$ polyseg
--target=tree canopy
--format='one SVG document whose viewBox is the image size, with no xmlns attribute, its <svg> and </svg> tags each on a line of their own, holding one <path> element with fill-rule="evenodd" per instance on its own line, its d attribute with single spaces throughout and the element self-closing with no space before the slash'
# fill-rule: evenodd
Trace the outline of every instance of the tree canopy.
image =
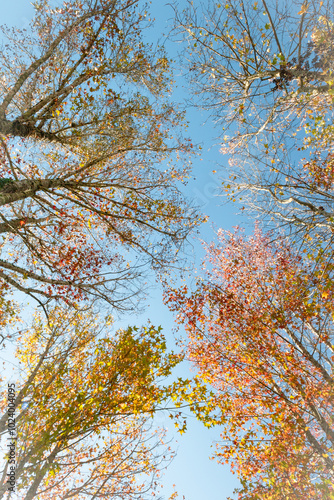
<svg viewBox="0 0 334 500">
<path fill-rule="evenodd" d="M 0 326 L 4 327 L 17 319 L 20 314 L 9 294 L 19 291 L 37 300 L 43 310 L 28 329 L 1 336 L 16 343 L 17 367 L 12 384 L 8 372 L 2 378 L 0 432 L 2 443 L 8 438 L 9 424 L 8 396 L 16 409 L 16 433 L 10 434 L 15 450 L 15 492 L 23 499 L 109 498 L 119 497 L 129 500 L 154 496 L 159 484 L 159 476 L 173 455 L 161 430 L 152 419 L 156 412 L 162 410 L 184 384 L 183 380 L 165 382 L 182 357 L 166 351 L 166 342 L 160 327 L 130 327 L 112 332 L 111 319 L 98 314 L 106 303 L 112 312 L 137 308 L 135 298 L 142 290 L 147 272 L 164 270 L 180 261 L 180 253 L 189 234 L 203 219 L 185 198 L 179 187 L 188 178 L 192 143 L 183 137 L 184 117 L 169 98 L 173 83 L 170 63 L 163 47 L 145 42 L 150 23 L 146 4 L 137 0 L 71 0 L 66 2 L 42 0 L 34 3 L 35 15 L 27 29 L 1 27 L 0 82 L 0 287 L 2 292 Z M 10 498 L 8 475 L 12 473 L 10 450 L 6 448 L 1 464 L 0 498 Z"/>
<path fill-rule="evenodd" d="M 163 432 L 153 425 L 152 417 L 158 409 L 162 410 L 183 383 L 169 384 L 165 381 L 181 358 L 175 354 L 166 352 L 166 342 L 161 330 L 150 325 L 142 328 L 133 327 L 113 332 L 111 317 L 103 318 L 90 313 L 57 307 L 50 311 L 47 322 L 39 313 L 30 328 L 23 332 L 18 340 L 16 356 L 19 363 L 19 379 L 15 386 L 16 424 L 17 443 L 16 454 L 15 491 L 23 500 L 60 498 L 107 498 L 120 496 L 125 499 L 143 498 L 157 489 L 159 472 L 166 466 L 172 455 L 164 441 Z M 0 420 L 0 440 L 8 440 L 7 431 L 8 415 L 6 409 L 8 388 L 2 390 L 2 416 Z M 6 458 L 2 461 L 0 498 L 9 498 L 8 479 L 9 462 Z"/>
<path fill-rule="evenodd" d="M 0 261 L 0 277 L 3 282 L 34 297 L 44 304 L 52 297 L 75 301 L 91 296 L 109 301 L 116 308 L 126 307 L 140 287 L 136 279 L 147 264 L 157 269 L 172 263 L 188 234 L 202 220 L 189 205 L 177 187 L 187 176 L 187 158 L 177 165 L 175 159 L 189 152 L 191 144 L 179 136 L 183 117 L 167 100 L 171 84 L 169 63 L 163 49 L 146 44 L 142 33 L 149 25 L 145 8 L 138 1 L 90 0 L 74 0 L 59 7 L 45 1 L 35 3 L 36 13 L 28 31 L 2 29 L 2 52 L 0 60 L 0 131 L 1 165 L 0 180 L 1 230 L 4 257 Z"/>
<path fill-rule="evenodd" d="M 332 165 L 333 143 L 333 60 L 334 14 L 332 2 L 304 2 L 260 1 L 231 1 L 223 3 L 211 2 L 204 6 L 189 1 L 184 11 L 177 11 L 175 29 L 188 45 L 186 56 L 188 60 L 187 72 L 192 88 L 192 102 L 209 111 L 216 123 L 223 153 L 229 155 L 228 164 L 224 170 L 223 193 L 234 201 L 238 201 L 272 225 L 279 224 L 302 239 L 306 236 L 331 241 L 333 229 Z"/>
<path fill-rule="evenodd" d="M 332 75 L 333 6 L 331 2 L 303 1 L 288 2 L 264 1 L 257 2 L 232 0 L 223 4 L 209 1 L 207 7 L 197 5 L 189 1 L 185 10 L 177 13 L 175 28 L 177 32 L 183 34 L 188 43 L 189 77 L 200 105 L 209 108 L 223 130 L 232 125 L 233 135 L 227 145 L 242 150 L 252 139 L 257 145 L 264 136 L 279 137 L 283 130 L 286 135 L 308 110 L 318 110 L 332 102 Z"/>
<path fill-rule="evenodd" d="M 240 202 L 240 210 L 262 219 L 251 235 L 218 229 L 215 242 L 204 242 L 207 255 L 197 276 L 186 276 L 190 263 L 183 248 L 205 218 L 184 195 L 183 187 L 190 175 L 190 158 L 195 149 L 190 139 L 184 138 L 186 112 L 172 102 L 173 63 L 163 45 L 148 42 L 152 22 L 147 5 L 140 0 L 37 0 L 34 4 L 35 14 L 27 29 L 1 27 L 0 80 L 0 346 L 3 350 L 7 369 L 11 350 L 15 352 L 15 372 L 2 374 L 0 432 L 3 453 L 0 462 L 0 498 L 9 499 L 14 491 L 24 500 L 108 499 L 143 500 L 157 496 L 161 473 L 173 456 L 165 431 L 157 427 L 154 415 L 167 410 L 181 435 L 187 428 L 184 406 L 208 427 L 221 426 L 215 454 L 219 463 L 228 463 L 240 480 L 238 500 L 334 500 L 334 432 L 333 411 L 334 389 L 333 213 L 334 151 L 333 102 L 334 9 L 331 0 L 238 0 L 174 3 L 175 19 L 172 34 L 183 44 L 178 66 L 188 79 L 188 103 L 208 112 L 218 130 L 221 158 L 226 161 L 220 187 L 229 200 Z M 169 352 L 160 326 L 114 326 L 111 314 L 138 310 L 138 300 L 149 278 L 158 279 L 165 289 L 165 301 L 187 333 L 180 340 L 181 353 Z M 197 372 L 191 379 L 175 378 L 174 368 L 186 358 Z M 30 296 L 40 308 L 25 330 L 23 326 Z M 176 268 L 178 284 L 173 283 L 171 268 Z"/>
<path fill-rule="evenodd" d="M 172 310 L 177 312 L 178 321 L 185 325 L 188 335 L 187 354 L 198 370 L 200 378 L 214 388 L 216 405 L 209 408 L 209 416 L 203 407 L 196 411 L 207 425 L 223 424 L 223 430 L 216 454 L 220 462 L 230 463 L 241 479 L 240 499 L 254 500 L 260 498 L 273 500 L 307 498 L 333 498 L 334 433 L 333 414 L 333 317 L 332 262 L 326 262 L 326 267 L 314 268 L 313 263 L 304 259 L 284 240 L 272 242 L 270 234 L 265 235 L 258 228 L 253 236 L 246 238 L 239 232 L 230 234 L 219 231 L 217 243 L 208 244 L 204 278 L 200 278 L 195 289 L 189 293 L 185 285 L 177 289 L 169 288 L 166 299 Z M 194 399 L 193 405 L 198 407 L 198 400 Z"/>
</svg>

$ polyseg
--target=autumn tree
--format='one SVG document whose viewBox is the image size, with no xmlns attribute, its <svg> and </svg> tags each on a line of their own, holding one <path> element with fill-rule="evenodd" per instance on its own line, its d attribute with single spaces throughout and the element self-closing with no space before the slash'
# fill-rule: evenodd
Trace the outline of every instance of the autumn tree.
<svg viewBox="0 0 334 500">
<path fill-rule="evenodd" d="M 172 84 L 169 63 L 163 49 L 145 43 L 143 34 L 150 24 L 145 5 L 137 0 L 73 0 L 63 3 L 43 0 L 35 3 L 35 15 L 27 31 L 2 27 L 2 47 L 0 59 L 0 188 L 2 257 L 0 261 L 0 277 L 3 282 L 45 303 L 51 298 L 66 298 L 68 302 L 82 300 L 89 295 L 109 301 L 116 308 L 128 307 L 140 287 L 136 280 L 148 264 L 157 269 L 173 262 L 188 234 L 201 220 L 194 210 L 188 206 L 176 184 L 187 177 L 187 160 L 183 159 L 180 167 L 174 162 L 191 148 L 190 142 L 180 140 L 182 116 L 168 101 L 167 96 Z"/>
<path fill-rule="evenodd" d="M 332 102 L 332 79 L 331 75 L 333 59 L 333 7 L 331 2 L 289 2 L 264 1 L 254 2 L 249 0 L 233 1 L 225 3 L 209 2 L 207 7 L 189 1 L 186 9 L 182 12 L 176 12 L 176 30 L 183 34 L 189 45 L 188 54 L 190 78 L 202 107 L 208 107 L 224 129 L 233 124 L 233 138 L 228 146 L 246 144 L 250 138 L 260 141 L 261 136 L 289 129 L 289 123 L 307 109 L 316 109 Z"/>
<path fill-rule="evenodd" d="M 193 91 L 192 103 L 208 110 L 216 122 L 223 152 L 231 157 L 225 171 L 223 191 L 234 201 L 242 199 L 244 206 L 274 222 L 302 235 L 314 233 L 329 241 L 333 230 L 333 197 L 330 174 L 325 185 L 312 175 L 313 167 L 331 171 L 333 148 L 333 63 L 334 15 L 332 2 L 274 1 L 233 0 L 228 2 L 203 4 L 189 1 L 184 11 L 176 9 L 175 31 L 189 47 L 181 54 L 188 59 L 188 75 Z M 324 148 L 324 136 L 328 142 Z"/>
<path fill-rule="evenodd" d="M 9 464 L 7 442 L 16 438 L 16 451 L 15 492 L 24 500 L 36 498 L 45 499 L 122 498 L 126 499 L 145 498 L 157 489 L 159 472 L 166 466 L 171 456 L 162 434 L 153 423 L 152 417 L 158 409 L 163 409 L 172 394 L 182 382 L 169 385 L 164 381 L 180 358 L 172 353 L 166 353 L 166 343 L 160 328 L 156 329 L 151 325 L 141 328 L 132 327 L 112 333 L 111 318 L 98 317 L 93 314 L 57 307 L 49 312 L 48 321 L 37 315 L 32 326 L 20 335 L 16 356 L 19 368 L 11 378 L 3 381 L 0 428 L 3 453 L 0 489 L 0 498 L 10 498 L 8 479 Z M 16 436 L 8 435 L 8 416 L 6 411 L 8 395 L 7 383 L 15 382 Z"/>
<path fill-rule="evenodd" d="M 271 234 L 264 234 L 257 228 L 254 234 L 246 239 L 239 229 L 234 234 L 219 231 L 217 243 L 208 244 L 204 278 L 199 279 L 196 288 L 190 293 L 185 285 L 177 289 L 169 288 L 166 295 L 167 302 L 187 331 L 187 354 L 197 369 L 201 378 L 215 389 L 216 407 L 210 408 L 211 420 L 204 410 L 202 418 L 206 425 L 224 425 L 221 440 L 217 445 L 216 457 L 220 463 L 228 462 L 241 479 L 242 487 L 239 491 L 239 498 L 245 500 L 263 499 L 267 500 L 333 498 L 334 434 L 333 409 L 334 384 L 333 369 L 333 266 L 319 250 L 317 262 L 303 259 L 285 239 L 273 239 Z M 200 417 L 199 401 L 195 399 L 192 406 Z"/>
</svg>

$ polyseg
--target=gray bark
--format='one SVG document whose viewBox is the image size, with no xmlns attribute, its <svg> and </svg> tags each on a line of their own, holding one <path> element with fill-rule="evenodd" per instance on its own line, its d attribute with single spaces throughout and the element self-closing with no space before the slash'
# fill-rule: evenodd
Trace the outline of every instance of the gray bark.
<svg viewBox="0 0 334 500">
<path fill-rule="evenodd" d="M 0 206 L 7 205 L 26 198 L 33 197 L 37 191 L 46 190 L 62 186 L 65 182 L 61 179 L 44 179 L 32 180 L 26 179 L 28 180 L 21 180 L 12 182 L 7 184 L 0 189 Z"/>
</svg>

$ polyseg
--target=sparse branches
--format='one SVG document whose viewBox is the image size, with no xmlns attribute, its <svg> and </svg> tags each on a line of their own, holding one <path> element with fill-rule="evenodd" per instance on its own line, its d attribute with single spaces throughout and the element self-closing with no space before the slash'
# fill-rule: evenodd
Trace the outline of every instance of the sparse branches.
<svg viewBox="0 0 334 500">
<path fill-rule="evenodd" d="M 223 192 L 234 200 L 241 191 L 243 203 L 271 222 L 288 227 L 288 231 L 302 237 L 320 238 L 328 243 L 332 239 L 333 223 L 333 206 L 331 176 L 333 145 L 332 123 L 333 119 L 333 61 L 334 13 L 332 3 L 327 1 L 293 2 L 269 1 L 255 2 L 248 0 L 237 2 L 233 0 L 224 4 L 211 2 L 206 6 L 195 6 L 191 1 L 183 13 L 177 11 L 175 28 L 187 43 L 188 73 L 194 92 L 193 103 L 209 110 L 218 126 L 222 145 L 221 152 L 230 155 L 228 170 L 230 176 L 224 182 Z M 326 177 L 326 188 L 321 176 Z"/>
</svg>

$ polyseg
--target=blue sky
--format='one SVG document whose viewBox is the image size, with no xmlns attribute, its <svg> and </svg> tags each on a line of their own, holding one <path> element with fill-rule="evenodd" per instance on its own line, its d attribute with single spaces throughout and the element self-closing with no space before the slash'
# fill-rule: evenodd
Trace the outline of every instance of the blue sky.
<svg viewBox="0 0 334 500">
<path fill-rule="evenodd" d="M 173 483 L 182 500 L 183 494 L 186 500 L 223 500 L 232 495 L 233 490 L 238 484 L 237 479 L 230 472 L 228 467 L 219 465 L 208 457 L 211 453 L 210 446 L 213 440 L 219 440 L 219 429 L 209 430 L 190 416 L 187 432 L 181 436 L 175 436 L 178 442 L 178 454 L 167 471 L 164 480 L 164 493 L 167 498 L 173 491 Z M 236 215 L 237 206 L 224 204 L 224 200 L 216 196 L 215 192 L 219 184 L 218 175 L 211 172 L 217 169 L 217 163 L 226 164 L 227 160 L 219 154 L 219 146 L 215 140 L 218 132 L 199 110 L 190 109 L 187 115 L 189 122 L 188 134 L 194 144 L 202 145 L 202 158 L 194 159 L 193 176 L 186 189 L 187 196 L 200 205 L 205 213 L 210 216 L 210 221 L 202 228 L 200 237 L 207 242 L 214 238 L 213 226 L 229 229 L 238 224 L 244 225 L 245 221 Z M 145 324 L 149 318 L 154 325 L 161 324 L 170 345 L 174 344 L 172 330 L 174 326 L 173 317 L 162 303 L 160 290 L 154 290 L 149 298 L 143 314 L 122 320 L 126 324 Z M 14 0 L 7 2 L 1 17 L 1 23 L 26 28 L 33 13 L 33 7 L 28 0 Z M 151 36 L 154 42 L 168 31 L 168 19 L 172 19 L 173 11 L 164 0 L 157 0 L 151 9 L 156 20 L 156 24 Z M 181 71 L 176 71 L 177 88 L 172 99 L 182 102 L 188 91 L 182 87 L 187 84 L 180 75 Z M 193 249 L 197 264 L 203 254 L 203 249 L 198 240 L 193 240 Z M 170 42 L 167 45 L 169 54 L 175 56 L 179 46 Z M 171 426 L 167 415 L 158 417 L 158 425 Z M 187 368 L 183 367 L 182 374 L 188 377 Z M 183 0 L 177 2 L 181 8 Z"/>
</svg>

